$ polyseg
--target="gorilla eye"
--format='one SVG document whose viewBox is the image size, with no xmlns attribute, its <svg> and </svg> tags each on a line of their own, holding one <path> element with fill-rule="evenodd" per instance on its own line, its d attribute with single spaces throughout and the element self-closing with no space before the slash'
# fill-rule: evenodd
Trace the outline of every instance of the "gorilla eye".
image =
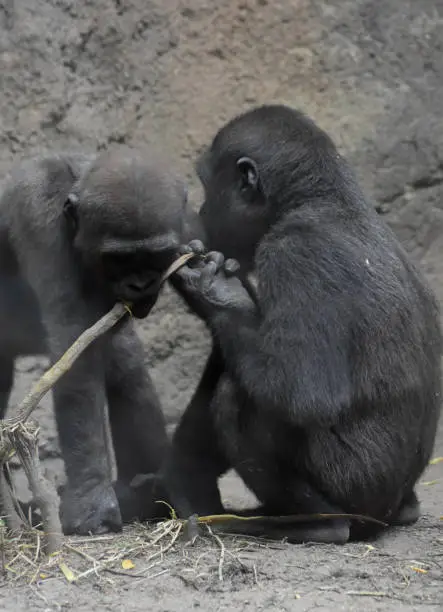
<svg viewBox="0 0 443 612">
<path fill-rule="evenodd" d="M 78 227 L 78 213 L 77 209 L 78 205 L 78 197 L 74 194 L 70 193 L 68 196 L 64 204 L 63 211 L 65 216 L 71 228 L 75 232 Z"/>
<path fill-rule="evenodd" d="M 237 168 L 240 172 L 241 184 L 241 189 L 257 189 L 259 180 L 259 173 L 257 165 L 253 160 L 247 157 L 241 157 L 237 162 Z"/>
</svg>

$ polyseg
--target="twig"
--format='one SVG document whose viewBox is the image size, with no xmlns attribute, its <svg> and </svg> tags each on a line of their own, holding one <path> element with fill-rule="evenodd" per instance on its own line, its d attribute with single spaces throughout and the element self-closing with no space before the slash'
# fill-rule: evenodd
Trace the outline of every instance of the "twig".
<svg viewBox="0 0 443 612">
<path fill-rule="evenodd" d="M 128 307 L 119 303 L 95 324 L 84 332 L 80 336 L 66 352 L 39 380 L 19 405 L 14 416 L 0 422 L 0 470 L 3 471 L 3 465 L 13 451 L 17 452 L 29 482 L 30 488 L 35 501 L 41 512 L 44 531 L 46 535 L 46 543 L 45 550 L 50 554 L 58 550 L 61 544 L 62 532 L 59 516 L 59 508 L 58 497 L 52 484 L 47 481 L 42 472 L 38 454 L 38 429 L 33 423 L 28 423 L 28 419 L 43 397 L 72 366 L 78 358 L 94 340 L 106 332 L 128 313 Z M 5 493 L 4 488 L 5 479 L 2 473 L 1 501 L 3 505 L 7 505 L 8 516 L 7 521 L 10 528 L 18 528 L 18 518 L 16 512 L 11 512 L 11 493 Z"/>
<path fill-rule="evenodd" d="M 24 399 L 19 405 L 14 416 L 3 421 L 2 426 L 3 430 L 8 429 L 19 423 L 25 423 L 31 414 L 45 395 L 65 373 L 69 371 L 75 362 L 91 343 L 110 329 L 121 319 L 130 312 L 129 307 L 118 302 L 113 308 L 91 327 L 84 331 L 72 345 L 56 363 L 44 373 Z M 0 459 L 5 451 L 5 444 L 0 446 Z"/>
<path fill-rule="evenodd" d="M 190 260 L 196 258 L 200 256 L 195 253 L 188 253 L 181 256 L 174 261 L 165 272 L 162 276 L 160 282 L 160 286 L 173 274 L 186 264 Z"/>
<path fill-rule="evenodd" d="M 195 519 L 197 524 L 209 525 L 225 527 L 232 529 L 241 528 L 243 533 L 243 527 L 248 524 L 252 524 L 255 522 L 268 525 L 279 524 L 295 524 L 310 521 L 335 520 L 339 518 L 363 521 L 378 525 L 382 527 L 387 527 L 387 524 L 377 519 L 364 515 L 348 513 L 336 513 L 338 514 L 326 513 L 303 514 L 297 515 L 284 515 L 280 516 L 270 515 L 245 516 L 228 513 L 215 515 L 199 516 Z"/>
<path fill-rule="evenodd" d="M 225 547 L 220 537 L 213 533 L 213 532 L 209 525 L 206 525 L 207 528 L 211 536 L 215 539 L 217 543 L 220 548 L 220 557 L 218 567 L 218 573 L 219 581 L 222 582 L 223 580 L 223 567 L 225 555 Z"/>
<path fill-rule="evenodd" d="M 24 424 L 44 396 L 66 372 L 70 370 L 74 363 L 92 342 L 112 328 L 119 320 L 130 313 L 130 306 L 118 302 L 113 308 L 93 325 L 82 333 L 79 337 L 55 364 L 44 373 L 19 405 L 14 416 L 4 420 L 0 423 L 1 429 L 5 432 L 19 423 Z M 181 256 L 171 264 L 161 278 L 160 284 L 164 283 L 168 278 L 191 259 L 197 256 L 193 252 Z M 0 445 L 0 462 L 3 462 L 4 454 L 11 450 L 5 439 Z"/>
<path fill-rule="evenodd" d="M 375 597 L 389 597 L 389 594 L 384 592 L 372 591 L 348 591 L 347 590 L 346 595 L 360 596 Z"/>
<path fill-rule="evenodd" d="M 17 531 L 23 527 L 24 523 L 21 518 L 16 509 L 10 487 L 7 480 L 5 470 L 7 466 L 0 463 L 0 515 L 6 517 L 8 528 L 12 531 Z"/>
<path fill-rule="evenodd" d="M 3 469 L 11 454 L 16 451 L 26 474 L 34 500 L 41 512 L 44 531 L 46 535 L 46 551 L 50 554 L 60 549 L 62 537 L 62 531 L 59 516 L 59 499 L 52 484 L 47 481 L 42 472 L 38 454 L 38 428 L 27 420 L 45 395 L 63 375 L 69 371 L 80 356 L 96 339 L 108 331 L 130 312 L 130 307 L 118 302 L 111 310 L 92 326 L 83 332 L 80 336 L 55 364 L 45 372 L 18 406 L 13 416 L 0 421 L 0 503 L 7 516 L 7 523 L 10 529 L 22 528 L 22 522 L 14 506 L 11 489 L 6 480 Z M 159 288 L 173 273 L 197 255 L 190 253 L 182 256 L 172 263 L 160 279 Z"/>
<path fill-rule="evenodd" d="M 1 518 L 0 521 L 0 565 L 1 573 L 3 576 L 6 575 L 6 566 L 5 543 L 5 524 Z"/>
<path fill-rule="evenodd" d="M 54 487 L 44 476 L 41 467 L 38 454 L 38 439 L 36 433 L 28 425 L 20 423 L 9 434 L 11 443 L 14 447 L 20 460 L 28 480 L 31 492 L 34 499 L 41 512 L 43 525 L 46 536 L 46 544 L 45 548 L 47 553 L 51 554 L 57 551 L 61 548 L 62 540 L 62 530 L 59 515 L 59 499 Z"/>
</svg>

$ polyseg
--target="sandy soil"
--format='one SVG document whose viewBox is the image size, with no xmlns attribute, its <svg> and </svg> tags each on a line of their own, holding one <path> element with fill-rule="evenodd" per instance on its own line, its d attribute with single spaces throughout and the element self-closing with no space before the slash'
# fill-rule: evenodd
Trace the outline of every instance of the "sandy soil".
<svg viewBox="0 0 443 612">
<path fill-rule="evenodd" d="M 19 156 L 49 149 L 98 150 L 115 141 L 134 145 L 150 143 L 166 151 L 192 183 L 191 195 L 198 205 L 200 195 L 192 169 L 192 159 L 223 122 L 241 110 L 262 102 L 284 102 L 304 109 L 334 136 L 343 151 L 349 156 L 367 190 L 411 254 L 422 266 L 443 301 L 443 124 L 440 117 L 443 88 L 443 1 L 349 0 L 167 0 L 4 0 L 0 5 L 0 177 Z M 134 559 L 136 567 L 125 575 L 103 572 L 73 586 L 60 579 L 49 579 L 31 587 L 16 587 L 0 578 L 0 610 L 163 610 L 342 610 L 442 610 L 443 597 L 443 464 L 432 466 L 418 487 L 424 515 L 414 528 L 394 530 L 371 546 L 266 546 L 229 540 L 219 581 L 220 546 L 213 538 L 186 548 L 179 540 L 158 566 L 142 572 L 149 564 L 143 556 Z M 208 338 L 201 326 L 170 291 L 166 291 L 151 317 L 139 327 L 146 346 L 146 361 L 159 391 L 171 429 L 193 391 L 208 349 Z M 49 472 L 58 478 L 61 469 L 49 398 L 45 400 L 37 414 L 42 427 L 41 455 Z M 20 399 L 44 367 L 44 362 L 26 358 L 18 364 L 13 401 Z M 246 503 L 248 494 L 232 474 L 223 481 L 224 497 Z M 434 455 L 443 457 L 443 423 Z"/>
<path fill-rule="evenodd" d="M 418 488 L 423 507 L 423 515 L 415 527 L 395 529 L 369 544 L 350 544 L 343 546 L 312 545 L 296 546 L 280 543 L 260 543 L 250 540 L 223 538 L 225 550 L 223 560 L 219 542 L 210 537 L 190 545 L 178 539 L 173 549 L 152 561 L 148 552 L 135 556 L 125 556 L 133 561 L 135 568 L 124 571 L 119 563 L 113 564 L 110 572 L 101 570 L 75 584 L 68 584 L 63 577 L 42 580 L 31 586 L 14 586 L 9 583 L 0 584 L 0 611 L 9 612 L 74 610 L 88 612 L 92 609 L 109 610 L 179 612 L 184 610 L 245 611 L 260 610 L 275 612 L 320 610 L 326 612 L 333 610 L 356 611 L 364 607 L 367 612 L 384 611 L 441 611 L 443 600 L 443 469 L 442 464 L 430 467 Z M 231 473 L 224 479 L 222 486 L 225 499 L 243 502 L 252 501 L 252 497 Z M 441 427 L 435 454 L 443 456 L 443 427 Z M 97 559 L 105 546 L 95 544 L 92 555 Z M 73 568 L 76 554 L 64 559 Z M 81 571 L 92 569 L 92 562 L 86 560 Z"/>
</svg>

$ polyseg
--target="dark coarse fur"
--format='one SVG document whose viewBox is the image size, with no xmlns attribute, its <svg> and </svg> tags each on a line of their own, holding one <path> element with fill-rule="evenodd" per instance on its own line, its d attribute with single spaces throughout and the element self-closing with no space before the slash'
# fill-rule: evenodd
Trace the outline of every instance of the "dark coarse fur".
<svg viewBox="0 0 443 612">
<path fill-rule="evenodd" d="M 12 384 L 15 357 L 46 352 L 54 363 L 85 329 L 97 321 L 119 299 L 133 303 L 136 316 L 146 316 L 158 297 L 160 276 L 175 257 L 182 235 L 186 198 L 184 183 L 172 174 L 167 163 L 158 162 L 152 153 L 119 149 L 97 156 L 54 155 L 25 161 L 16 166 L 7 180 L 0 201 L 0 417 L 4 417 Z M 132 493 L 129 485 L 136 474 L 157 471 L 168 445 L 162 412 L 151 380 L 143 365 L 143 349 L 130 320 L 126 320 L 90 347 L 54 388 L 55 411 L 61 447 L 67 474 L 67 485 L 62 496 L 62 519 L 65 532 L 86 533 L 120 529 L 126 510 L 120 511 L 111 481 L 104 432 L 104 408 L 107 401 L 118 474 L 116 489 L 124 504 L 129 504 Z"/>
<path fill-rule="evenodd" d="M 172 454 L 163 474 L 175 508 L 185 516 L 223 511 L 216 479 L 229 468 L 234 468 L 263 505 L 258 511 L 274 515 L 317 513 L 359 513 L 394 525 L 416 521 L 420 508 L 413 488 L 430 459 L 440 411 L 440 369 L 441 341 L 438 306 L 428 285 L 370 202 L 366 200 L 345 160 L 338 153 L 331 139 L 304 114 L 283 106 L 263 106 L 237 117 L 222 128 L 197 166 L 207 196 L 200 212 L 207 236 L 207 247 L 239 261 L 243 274 L 253 274 L 257 281 L 255 302 L 249 298 L 243 282 L 224 273 L 222 256 L 213 252 L 197 270 L 189 266 L 181 269 L 175 282 L 212 331 L 215 345 L 201 382 L 175 434 Z M 234 527 L 238 531 L 305 541 L 341 542 L 370 534 L 366 523 L 338 520 L 274 526 L 252 522 Z"/>
</svg>

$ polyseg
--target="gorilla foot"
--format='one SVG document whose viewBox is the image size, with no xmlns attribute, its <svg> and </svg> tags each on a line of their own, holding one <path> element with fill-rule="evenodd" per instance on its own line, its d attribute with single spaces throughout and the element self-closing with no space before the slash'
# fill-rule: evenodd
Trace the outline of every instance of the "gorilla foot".
<svg viewBox="0 0 443 612">
<path fill-rule="evenodd" d="M 115 493 L 119 504 L 123 525 L 135 521 L 158 520 L 165 519 L 170 517 L 170 510 L 167 504 L 168 500 L 166 493 L 161 484 L 161 480 L 157 474 L 137 474 L 130 483 L 122 480 L 118 480 L 113 484 Z"/>
<path fill-rule="evenodd" d="M 420 515 L 420 504 L 416 495 L 413 491 L 404 501 L 398 513 L 395 518 L 389 521 L 391 525 L 396 526 L 401 526 L 412 525 L 419 519 Z"/>
<path fill-rule="evenodd" d="M 122 520 L 120 511 L 116 496 L 112 487 L 98 486 L 86 491 L 76 491 L 66 488 L 63 492 L 60 508 L 60 514 L 64 535 L 70 535 L 74 534 L 78 535 L 99 534 L 110 532 L 119 532 L 122 528 Z"/>
</svg>

